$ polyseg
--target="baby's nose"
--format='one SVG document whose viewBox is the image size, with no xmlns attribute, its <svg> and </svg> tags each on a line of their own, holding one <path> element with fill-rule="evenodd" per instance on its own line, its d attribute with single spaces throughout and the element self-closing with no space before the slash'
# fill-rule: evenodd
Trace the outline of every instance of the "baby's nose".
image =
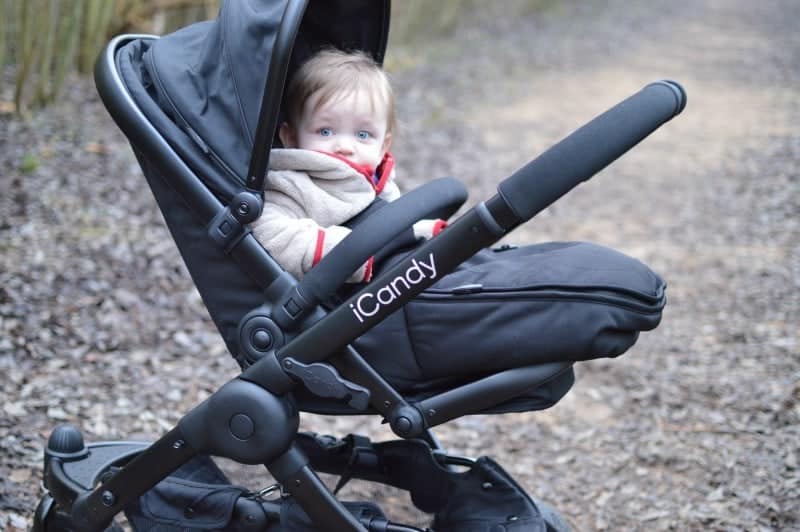
<svg viewBox="0 0 800 532">
<path fill-rule="evenodd" d="M 337 139 L 335 147 L 336 153 L 343 154 L 353 154 L 353 146 L 351 141 L 344 136 L 341 136 Z"/>
</svg>

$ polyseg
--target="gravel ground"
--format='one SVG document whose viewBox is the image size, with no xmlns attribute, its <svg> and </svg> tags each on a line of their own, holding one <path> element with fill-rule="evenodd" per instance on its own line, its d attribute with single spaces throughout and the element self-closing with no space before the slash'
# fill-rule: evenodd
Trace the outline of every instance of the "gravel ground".
<svg viewBox="0 0 800 532">
<path fill-rule="evenodd" d="M 599 242 L 640 258 L 669 280 L 669 302 L 662 324 L 621 358 L 579 364 L 575 388 L 558 405 L 544 412 L 463 418 L 436 430 L 443 443 L 455 453 L 493 456 L 532 493 L 555 504 L 578 530 L 800 530 L 800 373 L 798 331 L 800 320 L 800 39 L 800 3 L 790 0 L 718 0 L 590 3 L 563 0 L 540 12 L 510 11 L 510 3 L 496 4 L 494 16 L 466 21 L 454 34 L 413 49 L 390 50 L 388 61 L 397 89 L 403 130 L 395 151 L 408 187 L 441 175 L 454 175 L 469 184 L 472 203 L 488 198 L 499 180 L 575 128 L 654 79 L 680 80 L 690 97 L 687 109 L 636 149 L 512 235 L 515 243 L 571 239 Z M 74 81 L 58 105 L 25 121 L 0 114 L 0 475 L 0 530 L 24 529 L 40 492 L 41 450 L 53 425 L 65 422 L 81 425 L 88 440 L 155 438 L 236 372 L 190 281 L 123 137 L 107 116 L 88 81 Z M 374 419 L 307 416 L 302 429 L 339 434 L 357 430 L 379 439 L 388 435 Z M 390 516 L 424 521 L 400 495 L 381 490 L 374 493 Z M 0 88 L 0 101 L 11 100 L 9 77 Z M 351 494 L 372 494 L 367 487 L 354 485 Z"/>
</svg>

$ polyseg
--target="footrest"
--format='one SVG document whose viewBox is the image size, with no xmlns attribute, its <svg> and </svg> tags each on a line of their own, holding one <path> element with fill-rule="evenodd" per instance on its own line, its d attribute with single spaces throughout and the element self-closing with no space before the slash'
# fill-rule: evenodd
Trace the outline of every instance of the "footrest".
<svg viewBox="0 0 800 532">
<path fill-rule="evenodd" d="M 142 442 L 99 442 L 86 445 L 79 430 L 67 425 L 55 428 L 51 435 L 44 453 L 45 487 L 62 509 L 69 510 L 77 496 L 84 492 L 91 491 L 99 481 L 101 476 L 112 467 L 122 465 L 147 448 L 150 444 Z"/>
<path fill-rule="evenodd" d="M 61 461 L 59 467 L 65 478 L 86 490 L 91 490 L 99 480 L 101 475 L 112 467 L 123 464 L 147 448 L 150 444 L 137 442 L 100 442 L 86 445 L 87 453 L 85 457 L 74 461 Z"/>
</svg>

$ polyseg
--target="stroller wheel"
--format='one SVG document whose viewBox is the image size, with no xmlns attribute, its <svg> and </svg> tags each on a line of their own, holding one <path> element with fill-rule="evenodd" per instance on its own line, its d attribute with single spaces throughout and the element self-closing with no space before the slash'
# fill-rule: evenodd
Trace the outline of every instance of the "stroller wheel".
<svg viewBox="0 0 800 532">
<path fill-rule="evenodd" d="M 55 502 L 49 494 L 45 494 L 40 500 L 34 513 L 31 532 L 44 532 L 58 530 L 69 530 L 72 528 L 67 526 L 68 518 L 56 508 Z"/>
<path fill-rule="evenodd" d="M 41 499 L 34 513 L 31 532 L 75 532 L 75 528 L 69 515 L 58 508 L 54 500 L 49 494 L 45 494 Z M 124 532 L 122 528 L 113 522 L 110 527 L 106 528 L 104 532 Z"/>
</svg>

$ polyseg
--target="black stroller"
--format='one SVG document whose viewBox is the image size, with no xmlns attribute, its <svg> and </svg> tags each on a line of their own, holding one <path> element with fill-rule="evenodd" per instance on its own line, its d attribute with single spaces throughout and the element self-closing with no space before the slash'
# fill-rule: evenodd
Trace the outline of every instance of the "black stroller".
<svg viewBox="0 0 800 532">
<path fill-rule="evenodd" d="M 387 44 L 389 0 L 236 0 L 224 4 L 217 20 L 192 25 L 169 36 L 126 35 L 115 38 L 98 58 L 95 75 L 98 90 L 111 115 L 128 138 L 204 303 L 242 372 L 182 418 L 174 428 L 153 444 L 126 442 L 85 443 L 76 427 L 56 427 L 45 450 L 45 494 L 36 511 L 33 530 L 105 530 L 121 511 L 135 530 L 334 531 L 419 532 L 420 528 L 391 522 L 373 502 L 340 502 L 316 472 L 373 481 L 406 490 L 417 507 L 433 516 L 430 531 L 567 530 L 569 526 L 555 511 L 530 496 L 492 459 L 449 456 L 429 429 L 463 415 L 543 410 L 555 404 L 573 386 L 575 361 L 621 354 L 635 342 L 639 332 L 657 326 L 664 303 L 663 282 L 639 262 L 598 246 L 556 243 L 499 251 L 488 247 L 617 158 L 685 108 L 685 91 L 673 81 L 656 81 L 593 120 L 499 184 L 497 194 L 467 211 L 438 236 L 410 249 L 394 250 L 391 244 L 418 219 L 452 216 L 467 198 L 464 187 L 453 178 L 436 179 L 375 211 L 299 282 L 279 267 L 247 229 L 261 213 L 263 185 L 280 113 L 284 82 L 310 53 L 323 46 L 365 50 L 381 62 Z M 457 318 L 479 333 L 462 332 L 460 352 L 436 351 L 437 366 L 412 365 L 400 345 L 404 313 L 426 312 L 435 323 L 436 301 L 458 301 L 475 312 Z M 400 440 L 376 443 L 356 434 L 340 438 L 298 432 L 300 411 L 338 415 L 373 413 L 383 417 Z M 210 456 L 266 466 L 277 485 L 256 493 L 230 484 Z M 496 322 L 525 330 L 500 342 L 502 354 L 487 354 L 483 316 L 490 309 Z M 340 286 L 370 256 L 382 253 L 385 258 L 374 280 L 343 296 Z M 437 275 L 410 275 L 419 264 L 435 262 Z M 499 275 L 475 277 L 485 262 Z M 520 349 L 516 342 L 523 335 L 539 343 Z M 491 292 L 494 280 L 506 284 Z"/>
</svg>

